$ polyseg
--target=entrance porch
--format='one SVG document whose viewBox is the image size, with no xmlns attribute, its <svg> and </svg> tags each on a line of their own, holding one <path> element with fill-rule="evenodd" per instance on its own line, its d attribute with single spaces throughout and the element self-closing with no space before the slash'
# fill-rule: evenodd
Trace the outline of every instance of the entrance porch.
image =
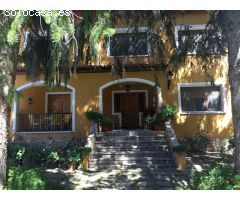
<svg viewBox="0 0 240 200">
<path fill-rule="evenodd" d="M 111 118 L 114 122 L 114 128 L 129 129 L 144 128 L 144 123 L 145 119 L 144 114 L 147 112 L 156 111 L 162 103 L 161 90 L 158 84 L 148 80 L 133 78 L 125 78 L 117 81 L 106 84 L 100 88 L 100 113 L 101 111 L 105 117 Z"/>
</svg>

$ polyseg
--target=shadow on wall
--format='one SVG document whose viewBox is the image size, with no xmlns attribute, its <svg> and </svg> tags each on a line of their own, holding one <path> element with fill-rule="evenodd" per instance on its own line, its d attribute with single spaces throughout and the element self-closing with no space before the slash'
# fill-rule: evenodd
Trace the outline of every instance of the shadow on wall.
<svg viewBox="0 0 240 200">
<path fill-rule="evenodd" d="M 218 59 L 214 60 L 212 66 L 208 66 L 208 68 L 205 67 L 202 62 L 198 59 L 190 59 L 190 58 L 186 60 L 186 64 L 178 68 L 176 80 L 181 81 L 187 80 L 189 82 L 209 81 L 211 81 L 210 77 L 211 78 L 214 80 L 216 80 L 220 78 L 222 78 L 226 79 L 227 77 L 227 66 L 227 62 L 224 60 L 220 60 Z M 208 74 L 209 76 L 206 75 Z"/>
<path fill-rule="evenodd" d="M 76 130 L 78 130 L 80 131 L 80 135 L 85 139 L 87 138 L 89 130 L 90 124 L 86 117 L 85 118 L 85 113 L 90 110 L 97 111 L 99 110 L 99 103 L 98 96 L 95 96 L 91 99 L 86 99 L 86 97 L 82 96 L 84 97 L 80 97 L 82 103 L 83 102 L 87 102 L 82 105 L 77 105 L 76 108 Z"/>
<path fill-rule="evenodd" d="M 199 120 L 200 122 L 201 120 L 204 125 L 204 130 L 206 130 L 211 137 L 228 137 L 233 134 L 232 124 L 232 120 L 231 116 L 222 114 L 220 115 L 181 115 L 183 116 L 178 115 L 177 119 L 173 122 L 173 125 L 177 135 L 180 138 L 186 137 L 197 134 L 199 132 L 198 127 Z"/>
<path fill-rule="evenodd" d="M 163 94 L 164 102 L 170 104 L 178 105 L 178 83 L 204 82 L 210 82 L 211 80 L 218 81 L 224 81 L 226 88 L 226 101 L 227 101 L 225 114 L 214 114 L 198 115 L 194 114 L 190 115 L 182 115 L 181 116 L 179 112 L 177 119 L 173 123 L 174 128 L 178 137 L 181 138 L 195 134 L 198 132 L 197 125 L 199 120 L 202 120 L 205 126 L 206 131 L 213 137 L 226 137 L 230 136 L 233 132 L 232 125 L 231 102 L 230 90 L 228 78 L 227 73 L 227 67 L 227 62 L 216 59 L 213 66 L 207 70 L 207 73 L 200 64 L 200 61 L 191 59 L 192 60 L 188 59 L 185 65 L 179 68 L 177 72 L 176 71 L 172 81 L 170 89 L 168 91 L 167 89 L 163 90 Z"/>
</svg>

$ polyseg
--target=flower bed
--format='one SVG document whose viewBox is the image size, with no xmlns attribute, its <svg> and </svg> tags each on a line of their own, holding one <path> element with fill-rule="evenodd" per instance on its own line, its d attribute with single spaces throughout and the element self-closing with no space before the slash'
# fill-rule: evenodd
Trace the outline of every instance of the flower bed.
<svg viewBox="0 0 240 200">
<path fill-rule="evenodd" d="M 50 168 L 54 168 L 58 167 L 64 169 L 70 167 L 72 168 L 72 164 L 76 167 L 74 169 L 80 165 L 82 161 L 83 155 L 90 152 L 91 148 L 84 147 L 84 142 L 80 140 L 74 140 L 72 141 L 62 143 L 52 142 L 43 143 L 19 144 L 12 143 L 9 147 L 8 157 L 10 166 L 38 167 Z"/>
</svg>

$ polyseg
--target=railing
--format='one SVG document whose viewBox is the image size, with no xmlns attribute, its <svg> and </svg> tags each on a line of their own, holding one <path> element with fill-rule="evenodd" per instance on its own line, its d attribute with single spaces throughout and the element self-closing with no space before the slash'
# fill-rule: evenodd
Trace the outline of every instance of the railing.
<svg viewBox="0 0 240 200">
<path fill-rule="evenodd" d="M 174 147 L 176 147 L 180 145 L 178 141 L 175 133 L 171 123 L 172 122 L 169 121 L 165 122 L 165 127 L 167 138 L 171 148 Z"/>
<path fill-rule="evenodd" d="M 97 131 L 95 129 L 95 133 L 91 133 L 90 136 L 89 134 L 85 144 L 85 148 L 91 148 L 93 150 L 94 149 L 94 145 L 95 141 L 96 140 L 95 135 Z M 83 157 L 83 168 L 84 170 L 88 170 L 90 163 L 90 159 L 92 155 L 92 151 L 91 152 Z"/>
<path fill-rule="evenodd" d="M 181 151 L 179 152 L 173 151 L 173 149 L 175 149 L 181 145 L 177 139 L 176 135 L 172 126 L 171 121 L 167 121 L 166 123 L 165 121 L 165 127 L 166 131 L 165 131 L 169 144 L 170 147 L 173 153 L 177 167 L 180 170 L 184 170 L 186 167 L 186 152 Z"/>
<path fill-rule="evenodd" d="M 16 131 L 19 132 L 39 132 L 58 131 L 71 131 L 72 129 L 72 114 L 70 113 L 56 113 L 52 114 L 46 113 L 48 114 L 17 114 L 17 127 Z"/>
</svg>

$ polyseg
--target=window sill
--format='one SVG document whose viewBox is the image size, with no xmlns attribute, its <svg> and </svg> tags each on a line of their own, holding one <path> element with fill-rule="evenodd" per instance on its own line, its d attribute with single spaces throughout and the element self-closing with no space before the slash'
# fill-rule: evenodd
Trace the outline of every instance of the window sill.
<svg viewBox="0 0 240 200">
<path fill-rule="evenodd" d="M 191 56 L 197 56 L 197 53 L 195 52 L 191 53 L 188 53 L 185 55 L 190 57 Z M 210 57 L 211 56 L 221 56 L 221 53 L 211 53 Z"/>
<path fill-rule="evenodd" d="M 180 115 L 218 115 L 227 114 L 223 111 L 191 111 L 187 112 L 180 112 Z"/>
</svg>

